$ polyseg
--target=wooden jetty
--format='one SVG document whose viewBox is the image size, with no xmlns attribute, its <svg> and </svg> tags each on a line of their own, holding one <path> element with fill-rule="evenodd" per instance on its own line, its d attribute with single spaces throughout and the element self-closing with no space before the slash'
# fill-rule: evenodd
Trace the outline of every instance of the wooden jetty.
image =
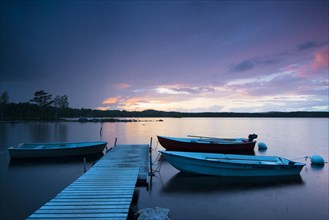
<svg viewBox="0 0 329 220">
<path fill-rule="evenodd" d="M 103 159 L 96 163 L 93 167 L 106 167 L 126 168 L 139 167 L 138 179 L 137 179 L 139 183 L 148 183 L 149 163 L 149 145 L 145 145 L 117 145 L 110 150 L 103 158 Z"/>
<path fill-rule="evenodd" d="M 92 167 L 84 174 L 55 197 L 33 213 L 26 219 L 75 219 L 79 218 L 88 219 L 127 219 L 130 206 L 135 188 L 137 182 L 148 183 L 149 161 L 149 145 L 118 145 L 113 148 Z"/>
</svg>

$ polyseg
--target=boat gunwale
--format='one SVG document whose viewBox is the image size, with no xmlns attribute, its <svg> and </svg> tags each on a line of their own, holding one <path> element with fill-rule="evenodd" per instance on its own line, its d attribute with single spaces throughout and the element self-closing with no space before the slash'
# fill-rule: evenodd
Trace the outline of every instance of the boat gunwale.
<svg viewBox="0 0 329 220">
<path fill-rule="evenodd" d="M 209 160 L 205 158 L 193 157 L 185 156 L 180 154 L 182 152 L 177 152 L 178 154 L 174 154 L 164 151 L 158 151 L 161 153 L 168 154 L 166 155 L 172 156 L 189 159 L 191 160 L 202 161 L 206 161 L 213 164 L 219 164 L 217 163 L 226 164 L 231 164 L 241 166 L 241 165 L 252 166 L 257 165 L 255 166 L 270 167 L 297 167 L 302 166 L 302 167 L 306 165 L 305 163 L 297 162 L 284 158 L 277 156 L 268 156 L 266 157 L 280 158 L 284 159 L 288 161 L 292 161 L 293 163 L 294 164 L 287 163 L 289 164 L 283 164 L 285 163 L 280 164 L 276 163 L 277 164 L 271 164 L 261 163 L 262 161 L 266 162 L 266 160 L 259 160 L 255 160 L 254 159 L 255 163 L 249 163 L 238 162 L 234 162 L 235 159 L 225 158 L 214 160 Z M 194 153 L 197 154 L 209 154 L 207 153 Z M 240 156 L 246 156 L 244 155 L 237 155 Z M 247 161 L 249 160 L 247 159 L 243 159 Z M 259 156 L 253 156 L 255 157 L 259 157 Z M 225 155 L 227 154 L 223 154 L 221 155 Z M 265 156 L 261 156 L 260 157 L 264 157 Z M 258 161 L 259 163 L 255 162 Z M 195 152 L 190 152 L 193 153 Z M 235 154 L 230 154 L 233 155 Z"/>
<path fill-rule="evenodd" d="M 185 138 L 178 137 L 160 136 L 159 135 L 156 137 L 171 141 L 185 143 L 189 143 L 203 145 L 244 145 L 248 145 L 254 143 L 254 144 L 258 142 L 256 141 L 251 141 L 253 142 L 247 141 L 242 141 L 243 140 L 249 140 L 246 138 L 233 138 L 230 141 L 229 138 L 212 138 L 215 141 L 211 141 L 211 138 Z M 226 141 L 222 143 L 219 142 L 216 142 L 216 139 L 219 141 Z M 233 140 L 237 140 L 235 139 L 240 139 L 241 141 L 233 141 Z M 202 140 L 205 139 L 207 140 Z"/>
<path fill-rule="evenodd" d="M 42 143 L 22 143 L 16 146 L 17 147 L 12 146 L 7 149 L 10 151 L 39 151 L 54 150 L 73 149 L 85 148 L 92 147 L 98 147 L 104 145 L 104 147 L 109 143 L 105 141 L 95 141 L 93 142 L 62 142 Z M 46 146 L 45 148 L 39 148 L 33 147 L 27 148 L 29 147 L 23 147 L 28 145 L 34 146 L 32 145 L 39 146 L 37 145 L 43 146 L 41 145 Z M 51 146 L 54 145 L 54 147 L 49 147 L 47 148 L 47 146 Z"/>
</svg>

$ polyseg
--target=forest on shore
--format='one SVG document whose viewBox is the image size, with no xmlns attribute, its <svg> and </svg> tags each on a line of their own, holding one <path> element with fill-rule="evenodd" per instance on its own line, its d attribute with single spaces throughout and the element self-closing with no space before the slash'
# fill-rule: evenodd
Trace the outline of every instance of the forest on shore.
<svg viewBox="0 0 329 220">
<path fill-rule="evenodd" d="M 202 112 L 198 113 L 176 112 L 170 112 L 153 110 L 137 111 L 113 110 L 102 110 L 88 109 L 80 108 L 82 109 L 70 108 L 62 108 L 50 106 L 46 107 L 41 107 L 35 104 L 27 103 L 9 103 L 4 106 L 1 119 L 3 121 L 28 120 L 62 120 L 66 118 L 127 118 L 138 117 L 136 118 L 147 117 L 159 118 L 172 117 L 178 118 L 187 117 L 329 117 L 329 112 L 305 112 L 301 111 L 295 112 L 271 112 L 249 113 L 221 112 Z"/>
<path fill-rule="evenodd" d="M 314 112 L 306 111 L 284 112 L 261 112 L 253 113 L 247 112 L 243 113 L 233 112 L 201 112 L 197 113 L 187 112 L 163 111 L 152 110 L 136 111 L 114 110 L 102 110 L 81 108 L 81 109 L 69 107 L 68 97 L 66 95 L 62 96 L 56 96 L 53 100 L 52 95 L 42 90 L 35 92 L 34 97 L 29 102 L 19 103 L 9 103 L 9 94 L 5 92 L 1 94 L 0 107 L 0 121 L 38 120 L 65 120 L 71 118 L 80 118 L 80 121 L 89 121 L 88 118 L 97 119 L 96 121 L 102 121 L 101 118 L 107 118 L 106 121 L 120 121 L 112 118 L 130 118 L 134 117 L 141 118 L 146 117 L 159 118 L 172 117 L 176 118 L 191 117 L 308 117 L 329 118 L 329 112 Z"/>
</svg>

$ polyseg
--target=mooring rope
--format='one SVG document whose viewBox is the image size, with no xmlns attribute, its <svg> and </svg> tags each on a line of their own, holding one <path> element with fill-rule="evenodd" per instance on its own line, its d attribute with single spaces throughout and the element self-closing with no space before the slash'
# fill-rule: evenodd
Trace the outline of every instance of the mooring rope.
<svg viewBox="0 0 329 220">
<path fill-rule="evenodd" d="M 157 141 L 156 147 L 153 149 L 152 147 L 152 152 L 153 150 L 157 150 L 157 149 L 159 142 Z"/>
<path fill-rule="evenodd" d="M 158 152 L 157 156 L 154 161 L 154 162 L 151 163 L 154 165 L 159 164 L 157 162 L 159 157 L 160 157 L 161 154 Z"/>
<path fill-rule="evenodd" d="M 160 174 L 161 167 L 163 163 L 163 160 L 161 160 L 157 167 L 158 168 L 155 168 L 153 172 L 159 172 Z"/>
<path fill-rule="evenodd" d="M 308 158 L 309 159 L 312 157 L 308 156 L 306 156 L 302 157 L 293 159 L 290 160 L 294 160 L 305 159 L 306 162 Z"/>
<path fill-rule="evenodd" d="M 316 164 L 320 164 L 318 162 L 314 162 L 312 161 L 312 157 L 310 156 L 306 156 L 302 157 L 293 159 L 290 160 L 294 160 L 305 159 L 306 162 L 309 158 L 312 162 L 312 163 Z M 325 164 L 329 162 L 325 161 L 323 161 L 322 164 L 325 163 Z M 322 159 L 321 156 L 320 158 Z"/>
</svg>

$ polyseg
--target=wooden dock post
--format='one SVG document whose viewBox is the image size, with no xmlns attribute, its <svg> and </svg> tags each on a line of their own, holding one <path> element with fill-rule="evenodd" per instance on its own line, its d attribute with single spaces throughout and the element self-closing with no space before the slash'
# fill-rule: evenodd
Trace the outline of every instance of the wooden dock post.
<svg viewBox="0 0 329 220">
<path fill-rule="evenodd" d="M 150 169 L 149 176 L 154 176 L 155 174 L 154 175 L 153 170 L 152 165 L 153 167 L 152 160 L 152 136 L 150 140 L 149 151 L 149 163 Z"/>
<path fill-rule="evenodd" d="M 84 173 L 86 173 L 86 157 L 84 157 L 83 160 L 84 169 Z"/>
</svg>

